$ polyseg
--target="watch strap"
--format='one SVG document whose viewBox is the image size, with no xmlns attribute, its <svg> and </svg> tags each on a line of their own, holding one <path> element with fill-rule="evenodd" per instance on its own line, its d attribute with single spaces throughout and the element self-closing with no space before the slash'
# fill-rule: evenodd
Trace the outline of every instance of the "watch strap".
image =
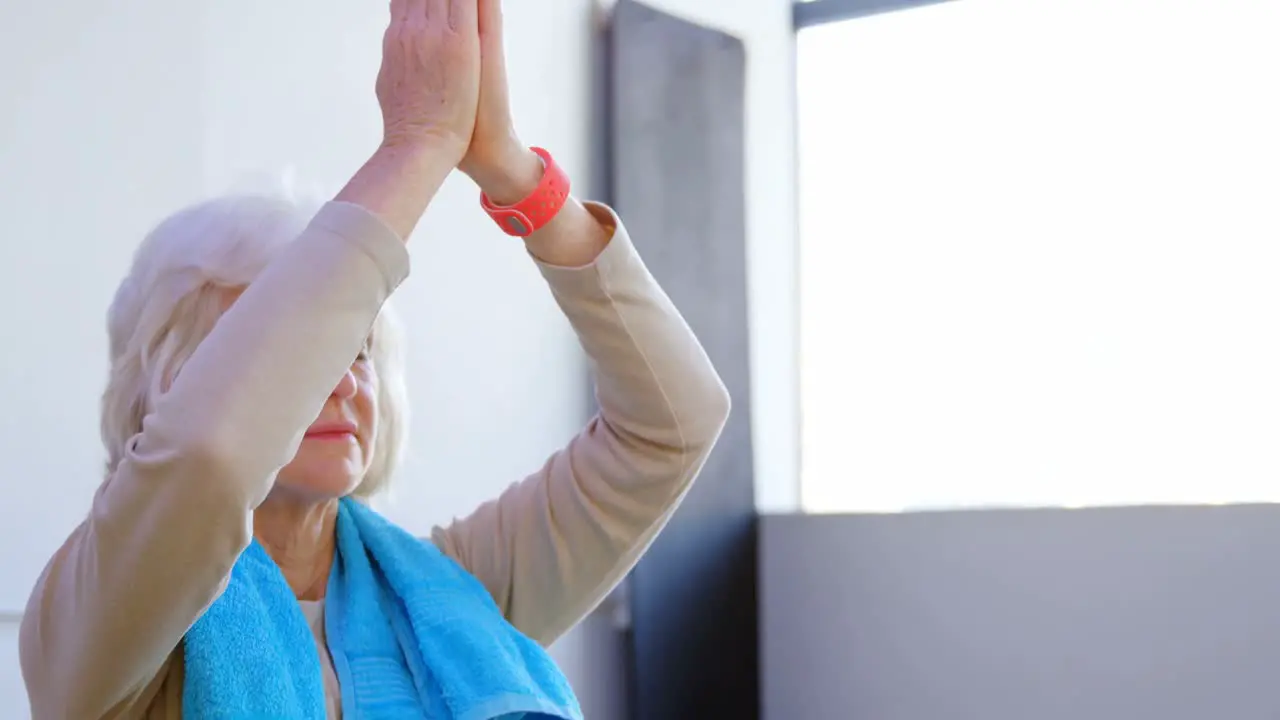
<svg viewBox="0 0 1280 720">
<path fill-rule="evenodd" d="M 513 205 L 496 205 L 485 193 L 481 192 L 481 206 L 506 234 L 517 237 L 527 237 L 543 227 L 557 215 L 567 202 L 570 192 L 570 180 L 546 149 L 534 147 L 530 149 L 541 158 L 544 168 L 543 175 L 537 187 L 526 197 Z"/>
</svg>

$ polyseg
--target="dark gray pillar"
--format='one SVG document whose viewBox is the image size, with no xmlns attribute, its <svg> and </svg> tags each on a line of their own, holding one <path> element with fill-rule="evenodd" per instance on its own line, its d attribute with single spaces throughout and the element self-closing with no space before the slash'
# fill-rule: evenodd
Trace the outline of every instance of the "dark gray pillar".
<svg viewBox="0 0 1280 720">
<path fill-rule="evenodd" d="M 745 233 L 744 115 L 745 51 L 740 40 L 669 16 L 632 1 L 622 0 L 615 8 L 611 24 L 610 87 L 611 199 L 623 216 L 646 263 L 698 335 L 729 388 L 733 401 L 733 414 L 716 449 L 678 513 L 636 568 L 630 581 L 633 719 L 668 720 L 759 717 L 758 691 L 755 517 L 750 419 Z"/>
</svg>

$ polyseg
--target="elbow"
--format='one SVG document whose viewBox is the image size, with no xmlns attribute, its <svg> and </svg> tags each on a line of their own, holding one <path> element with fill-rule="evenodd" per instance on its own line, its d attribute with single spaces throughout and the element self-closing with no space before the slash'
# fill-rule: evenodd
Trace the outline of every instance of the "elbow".
<svg viewBox="0 0 1280 720">
<path fill-rule="evenodd" d="M 237 455 L 233 442 L 222 440 L 219 433 L 210 433 L 204 437 L 188 440 L 177 447 L 175 452 L 181 458 L 180 463 L 194 472 L 196 476 L 209 478 L 225 489 L 234 489 L 234 479 L 246 470 L 244 458 Z"/>
<path fill-rule="evenodd" d="M 83 707 L 88 701 L 84 694 L 94 695 L 78 679 L 83 677 L 77 665 L 83 655 L 79 651 L 77 635 L 58 631 L 57 618 L 51 616 L 50 610 L 56 601 L 48 594 L 49 573 L 54 570 L 52 564 L 38 580 L 25 608 L 18 630 L 18 654 L 19 668 L 26 692 L 32 718 L 88 718 L 103 717 L 106 709 Z M 69 692 L 68 687 L 75 686 L 79 692 Z"/>
<path fill-rule="evenodd" d="M 76 707 L 76 703 L 84 703 L 64 686 L 60 687 L 56 681 L 45 668 L 41 660 L 31 656 L 31 652 L 24 647 L 20 654 L 20 667 L 27 695 L 27 700 L 32 718 L 51 718 L 100 717 L 104 714 L 101 709 Z"/>
<path fill-rule="evenodd" d="M 169 499 L 179 501 L 185 498 L 209 503 L 213 512 L 245 512 L 253 509 L 264 499 L 273 481 L 274 474 L 291 459 L 301 438 L 301 430 L 292 444 L 286 434 L 274 432 L 267 438 L 251 433 L 236 416 L 244 414 L 216 406 L 197 413 L 186 407 L 164 406 L 144 418 L 142 429 L 126 453 L 134 472 L 153 478 L 157 485 L 179 495 Z"/>
<path fill-rule="evenodd" d="M 709 415 L 713 418 L 716 437 L 723 429 L 732 413 L 732 398 L 727 388 L 717 375 L 714 392 L 710 393 L 708 404 L 709 408 Z"/>
<path fill-rule="evenodd" d="M 159 548 L 146 548 L 150 537 L 166 544 L 170 552 L 199 559 L 207 582 L 222 579 L 252 539 L 252 512 L 270 490 L 271 474 L 260 471 L 220 433 L 208 432 L 180 437 L 157 438 L 156 442 L 137 445 L 124 471 L 129 482 L 116 482 L 110 502 L 94 505 L 93 518 L 97 530 L 132 538 L 138 553 L 160 552 Z"/>
<path fill-rule="evenodd" d="M 271 484 L 260 480 L 252 482 L 261 472 L 246 463 L 246 459 L 229 444 L 213 441 L 190 444 L 181 450 L 182 460 L 180 465 L 185 468 L 188 477 L 197 480 L 196 486 L 182 489 L 182 498 L 173 498 L 172 510 L 179 516 L 205 517 L 210 524 L 210 537 L 217 535 L 226 543 L 223 554 L 236 557 L 251 543 L 251 512 L 262 502 Z"/>
<path fill-rule="evenodd" d="M 727 423 L 732 411 L 732 398 L 727 388 L 719 376 L 713 372 L 698 397 L 693 416 L 689 422 L 684 423 L 685 442 L 689 449 L 698 452 L 709 452 L 716 442 Z"/>
<path fill-rule="evenodd" d="M 233 431 L 220 432 L 217 428 L 209 428 L 204 432 L 177 443 L 174 449 L 176 464 L 187 478 L 198 479 L 199 487 L 186 488 L 192 498 L 206 504 L 210 510 L 241 514 L 252 511 L 264 500 L 273 483 L 274 473 L 288 461 L 287 457 L 268 457 Z"/>
<path fill-rule="evenodd" d="M 20 623 L 18 649 L 20 671 L 25 685 L 33 717 L 56 717 L 67 716 L 55 704 L 57 697 L 67 697 L 67 694 L 50 693 L 46 689 L 46 680 L 45 660 L 43 656 L 44 642 L 40 635 L 37 619 L 33 614 L 33 609 L 38 611 L 38 605 L 33 608 L 34 603 L 29 603 Z"/>
</svg>

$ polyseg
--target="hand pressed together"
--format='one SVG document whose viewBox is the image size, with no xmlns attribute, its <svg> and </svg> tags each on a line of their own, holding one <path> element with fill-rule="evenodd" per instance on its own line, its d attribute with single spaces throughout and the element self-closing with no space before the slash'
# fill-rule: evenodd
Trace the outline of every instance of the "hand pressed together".
<svg viewBox="0 0 1280 720">
<path fill-rule="evenodd" d="M 384 118 L 384 144 L 401 147 L 428 144 L 442 148 L 462 171 L 498 202 L 518 200 L 535 187 L 541 175 L 541 161 L 521 142 L 513 126 L 505 60 L 501 0 L 391 0 L 391 20 L 384 37 L 383 60 L 375 87 Z"/>
<path fill-rule="evenodd" d="M 385 143 L 393 146 L 435 144 L 460 161 L 471 144 L 480 89 L 481 66 L 479 33 L 476 0 L 390 0 L 391 18 L 383 40 L 383 59 L 376 83 L 376 93 L 383 113 Z"/>
</svg>

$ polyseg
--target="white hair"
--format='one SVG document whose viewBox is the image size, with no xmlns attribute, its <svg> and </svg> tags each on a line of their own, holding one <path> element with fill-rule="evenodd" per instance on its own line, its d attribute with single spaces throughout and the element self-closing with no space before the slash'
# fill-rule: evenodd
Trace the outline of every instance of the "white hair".
<svg viewBox="0 0 1280 720">
<path fill-rule="evenodd" d="M 165 219 L 147 235 L 135 253 L 130 271 L 121 283 L 108 312 L 110 373 L 102 401 L 101 432 L 107 452 L 107 474 L 117 467 L 147 415 L 227 307 L 228 294 L 246 287 L 284 247 L 304 230 L 320 204 L 300 200 L 287 192 L 228 195 L 188 207 Z M 365 500 L 386 489 L 400 458 L 408 417 L 399 324 L 390 306 L 386 304 L 373 325 L 370 352 L 379 381 L 379 429 L 369 470 L 353 494 Z"/>
</svg>

